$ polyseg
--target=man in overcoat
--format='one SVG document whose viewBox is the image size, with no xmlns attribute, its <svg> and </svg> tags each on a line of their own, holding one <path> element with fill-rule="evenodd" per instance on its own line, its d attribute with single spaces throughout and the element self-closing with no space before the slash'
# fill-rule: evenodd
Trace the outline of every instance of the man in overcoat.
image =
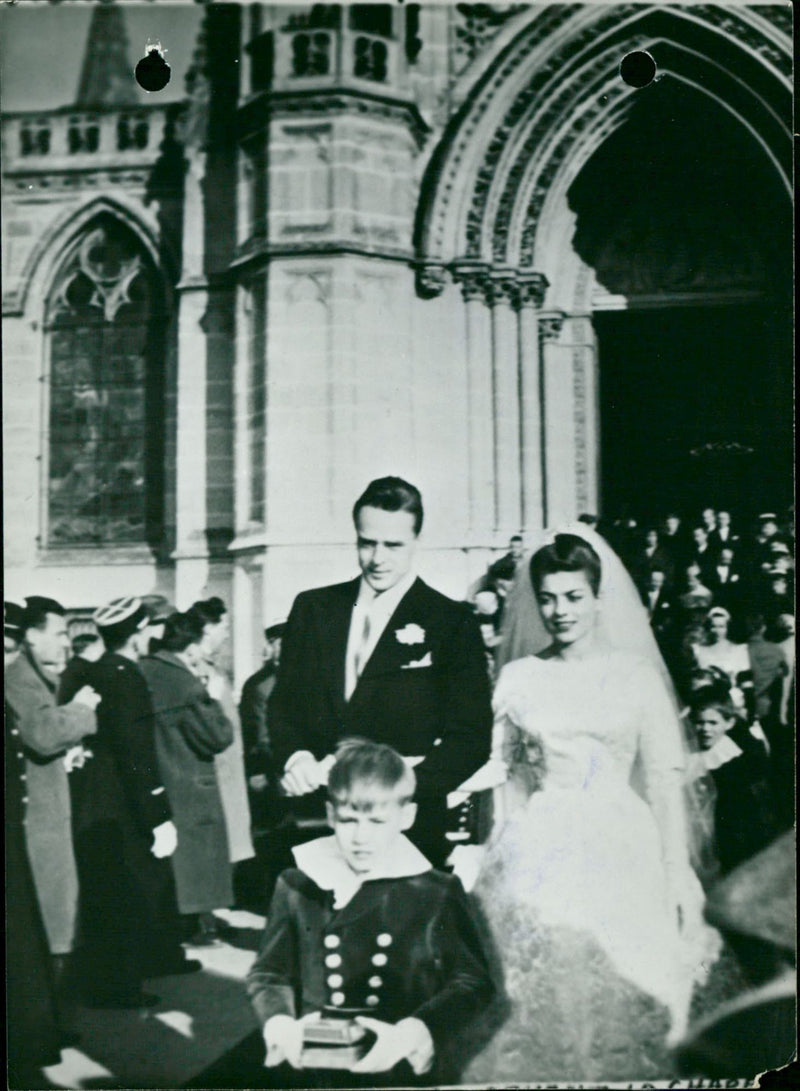
<svg viewBox="0 0 800 1091">
<path fill-rule="evenodd" d="M 84 939 L 85 1001 L 97 1007 L 147 1007 L 154 999 L 140 987 L 146 978 L 200 969 L 199 963 L 187 962 L 181 947 L 173 878 L 168 858 L 176 847 L 176 830 L 156 758 L 154 713 L 147 685 L 137 663 L 149 644 L 148 612 L 137 597 L 119 598 L 95 612 L 94 619 L 107 651 L 94 666 L 92 680 L 101 700 L 97 711 L 98 731 L 92 747 L 93 755 L 76 774 L 73 785 L 75 841 L 81 886 L 81 920 Z"/>
<path fill-rule="evenodd" d="M 69 648 L 64 607 L 53 599 L 36 596 L 27 598 L 21 621 L 23 639 L 20 653 L 6 671 L 6 701 L 12 711 L 26 757 L 24 770 L 27 848 L 49 944 L 58 977 L 63 973 L 66 958 L 74 948 L 77 916 L 78 885 L 71 826 L 71 806 L 66 759 L 67 752 L 97 731 L 95 709 L 100 697 L 88 686 L 83 686 L 68 704 L 58 707 L 56 697 L 59 676 L 65 667 Z"/>
<path fill-rule="evenodd" d="M 5 737 L 5 790 L 6 976 L 7 1075 L 10 1089 L 40 1086 L 42 1067 L 60 1063 L 65 1037 L 58 1020 L 54 977 L 47 940 L 27 851 L 25 835 L 27 803 L 25 756 L 14 712 L 6 702 L 4 719 Z M 6 670 L 18 655 L 22 638 L 21 627 L 24 610 L 15 603 L 4 603 L 4 659 Z"/>
<path fill-rule="evenodd" d="M 322 815 L 322 792 L 338 741 L 353 735 L 390 745 L 414 765 L 417 778 L 418 819 L 409 836 L 436 867 L 442 866 L 448 854 L 446 797 L 483 764 L 489 756 L 492 715 L 484 651 L 477 623 L 468 605 L 454 602 L 431 588 L 415 575 L 414 560 L 424 513 L 418 489 L 397 477 L 374 480 L 353 507 L 361 579 L 301 593 L 295 601 L 283 637 L 280 672 L 268 704 L 272 751 L 284 791 L 293 798 L 316 793 Z"/>
<path fill-rule="evenodd" d="M 264 661 L 261 667 L 246 680 L 242 688 L 239 710 L 243 733 L 245 768 L 251 787 L 254 778 L 266 778 L 271 771 L 270 754 L 270 737 L 268 723 L 268 701 L 276 682 L 280 659 L 281 645 L 285 624 L 281 622 L 272 624 L 264 630 L 265 646 Z"/>
</svg>

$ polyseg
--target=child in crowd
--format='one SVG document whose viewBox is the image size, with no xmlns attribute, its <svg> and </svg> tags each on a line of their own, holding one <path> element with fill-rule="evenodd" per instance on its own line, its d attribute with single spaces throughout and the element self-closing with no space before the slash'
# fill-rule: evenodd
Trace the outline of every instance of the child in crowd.
<svg viewBox="0 0 800 1091">
<path fill-rule="evenodd" d="M 274 1067 L 275 1086 L 408 1086 L 441 1080 L 443 1052 L 454 1034 L 487 1004 L 493 992 L 486 961 L 459 879 L 435 870 L 404 835 L 416 816 L 414 771 L 389 746 L 360 740 L 342 742 L 329 775 L 327 813 L 334 834 L 295 847 L 296 868 L 286 870 L 278 880 L 261 948 L 247 979 L 248 991 L 263 1029 L 267 1070 Z M 343 1070 L 304 1067 L 304 1039 L 313 1041 L 321 1013 L 326 1027 L 348 1024 L 357 1035 L 366 1031 L 370 1045 L 365 1054 Z"/>
<path fill-rule="evenodd" d="M 690 774 L 692 778 L 710 775 L 714 783 L 716 798 L 714 814 L 716 851 L 722 873 L 726 874 L 770 843 L 779 832 L 771 799 L 768 756 L 763 742 L 748 729 L 744 711 L 735 702 L 729 686 L 720 681 L 713 681 L 695 690 L 691 697 L 691 711 L 700 749 L 691 759 Z"/>
</svg>

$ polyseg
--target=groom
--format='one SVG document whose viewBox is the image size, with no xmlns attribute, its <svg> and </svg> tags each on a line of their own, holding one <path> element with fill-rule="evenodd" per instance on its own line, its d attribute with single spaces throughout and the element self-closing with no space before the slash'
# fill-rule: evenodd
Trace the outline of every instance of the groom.
<svg viewBox="0 0 800 1091">
<path fill-rule="evenodd" d="M 414 574 L 414 561 L 423 515 L 420 491 L 400 478 L 388 477 L 372 481 L 353 508 L 360 579 L 299 594 L 285 627 L 279 676 L 269 702 L 271 745 L 284 792 L 293 798 L 317 793 L 320 802 L 338 740 L 355 735 L 388 744 L 414 763 L 417 781 L 418 818 L 409 835 L 437 868 L 442 866 L 450 849 L 445 838 L 446 796 L 480 767 L 489 756 L 492 716 L 489 684 L 479 630 L 470 609 L 433 590 Z"/>
</svg>

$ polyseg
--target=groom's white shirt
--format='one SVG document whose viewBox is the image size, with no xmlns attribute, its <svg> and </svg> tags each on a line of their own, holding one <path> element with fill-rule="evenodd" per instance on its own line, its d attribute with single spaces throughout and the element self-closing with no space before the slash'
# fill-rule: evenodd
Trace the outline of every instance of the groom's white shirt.
<svg viewBox="0 0 800 1091">
<path fill-rule="evenodd" d="M 356 667 L 356 655 L 360 648 L 365 619 L 369 617 L 370 627 L 369 636 L 362 653 L 362 669 L 373 653 L 394 612 L 417 578 L 414 572 L 410 571 L 392 587 L 383 592 L 375 592 L 362 576 L 358 594 L 352 613 L 346 650 L 345 669 L 345 699 L 349 700 L 356 687 L 358 677 Z"/>
<path fill-rule="evenodd" d="M 381 593 L 376 593 L 362 576 L 360 582 L 358 595 L 352 612 L 345 658 L 345 699 L 349 700 L 355 689 L 357 678 L 355 659 L 364 625 L 365 615 L 370 617 L 370 633 L 363 659 L 364 664 L 370 658 L 392 615 L 417 578 L 415 571 L 410 571 L 392 587 Z M 284 772 L 288 772 L 301 757 L 313 756 L 310 751 L 300 750 L 292 754 L 285 764 Z M 330 754 L 324 761 L 330 769 L 333 760 Z"/>
</svg>

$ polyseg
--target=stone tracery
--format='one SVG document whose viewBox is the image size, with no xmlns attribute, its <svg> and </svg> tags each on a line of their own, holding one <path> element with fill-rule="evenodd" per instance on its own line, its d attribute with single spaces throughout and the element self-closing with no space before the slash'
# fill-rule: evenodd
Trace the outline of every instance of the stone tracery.
<svg viewBox="0 0 800 1091">
<path fill-rule="evenodd" d="M 743 47 L 742 59 L 751 65 L 755 53 L 762 65 L 765 95 L 779 95 L 781 79 L 791 69 L 791 51 L 780 30 L 749 10 L 741 14 L 705 5 L 676 13 L 630 4 L 599 12 L 563 5 L 534 14 L 512 43 L 501 52 L 489 74 L 470 95 L 458 130 L 451 134 L 443 161 L 436 164 L 437 182 L 423 212 L 419 259 L 446 262 L 459 258 L 531 265 L 537 218 L 561 166 L 596 129 L 599 118 L 607 114 L 614 99 L 626 100 L 631 90 L 617 85 L 614 58 L 628 49 L 674 40 L 679 50 L 682 35 L 705 36 L 706 76 L 717 81 L 726 75 L 714 57 L 715 48 L 731 49 L 731 39 Z M 533 56 L 545 36 L 572 18 L 576 31 L 537 63 Z M 472 171 L 471 198 L 466 214 L 453 208 L 452 178 L 468 172 Z M 534 172 L 533 160 L 569 121 L 570 126 L 539 167 L 533 191 L 521 211 L 520 195 Z M 513 220 L 526 220 L 516 260 L 509 251 Z M 742 109 L 759 112 L 759 102 L 742 103 Z M 624 104 L 614 117 L 614 126 L 624 121 Z M 504 116 L 498 117 L 498 101 L 507 102 Z M 528 70 L 531 78 L 522 82 L 519 73 Z M 777 132 L 770 139 L 774 145 L 782 136 Z M 731 97 L 728 86 L 721 102 Z M 767 120 L 759 116 L 762 130 Z"/>
</svg>

